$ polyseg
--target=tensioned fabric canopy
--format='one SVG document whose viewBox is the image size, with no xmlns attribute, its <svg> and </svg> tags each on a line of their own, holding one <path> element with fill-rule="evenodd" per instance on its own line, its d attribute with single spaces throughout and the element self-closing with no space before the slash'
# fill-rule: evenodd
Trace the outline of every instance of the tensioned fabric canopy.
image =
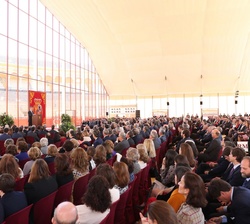
<svg viewBox="0 0 250 224">
<path fill-rule="evenodd" d="M 196 95 L 216 93 L 233 95 L 236 91 L 243 92 L 249 92 L 250 78 L 250 0 L 244 0 L 113 0 L 40 0 L 55 16 L 78 40 L 87 49 L 99 75 L 110 97 L 125 96 L 157 96 L 185 94 L 192 94 Z"/>
</svg>

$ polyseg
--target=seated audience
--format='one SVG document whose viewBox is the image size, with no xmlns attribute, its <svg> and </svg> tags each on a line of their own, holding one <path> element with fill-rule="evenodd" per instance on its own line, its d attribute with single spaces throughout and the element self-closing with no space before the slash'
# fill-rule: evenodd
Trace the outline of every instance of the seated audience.
<svg viewBox="0 0 250 224">
<path fill-rule="evenodd" d="M 42 159 L 37 159 L 32 166 L 30 174 L 28 181 L 29 182 L 25 184 L 24 189 L 25 194 L 28 202 L 28 204 L 30 204 L 34 203 L 47 196 L 53 192 L 57 190 L 58 186 L 56 181 L 55 178 L 51 177 L 49 173 L 49 169 L 47 163 Z"/>
<path fill-rule="evenodd" d="M 48 163 L 46 164 L 53 163 L 55 158 L 55 157 L 58 153 L 58 150 L 56 146 L 57 145 L 51 144 L 48 146 L 48 152 L 45 158 L 43 159 Z"/>
<path fill-rule="evenodd" d="M 105 147 L 102 145 L 98 145 L 95 149 L 95 154 L 93 158 L 94 161 L 97 167 L 99 164 L 106 163 L 107 153 Z"/>
<path fill-rule="evenodd" d="M 40 149 L 43 155 L 47 155 L 48 153 L 48 139 L 44 137 L 45 138 L 42 138 L 40 139 L 41 149 Z"/>
<path fill-rule="evenodd" d="M 0 174 L 8 173 L 12 175 L 13 176 L 15 180 L 17 180 L 23 177 L 23 172 L 20 168 L 14 156 L 10 154 L 5 154 L 0 161 Z"/>
<path fill-rule="evenodd" d="M 118 189 L 120 193 L 121 194 L 125 192 L 128 188 L 128 185 L 130 181 L 129 171 L 128 170 L 128 166 L 123 162 L 117 162 L 117 161 L 113 164 L 113 168 L 115 172 L 116 176 L 115 180 L 115 184 L 114 188 Z"/>
<path fill-rule="evenodd" d="M 58 186 L 59 187 L 69 182 L 74 180 L 74 178 L 71 167 L 70 166 L 69 158 L 66 154 L 62 153 L 58 153 L 55 157 L 54 163 L 55 167 L 55 176 Z"/>
<path fill-rule="evenodd" d="M 83 205 L 80 205 L 76 206 L 78 213 L 78 218 L 77 223 L 82 224 L 99 224 L 108 214 L 110 210 L 109 208 L 111 204 L 111 196 L 109 190 L 109 184 L 107 180 L 103 177 L 98 175 L 94 175 L 89 182 L 87 190 L 85 193 L 83 197 Z"/>
<path fill-rule="evenodd" d="M 133 173 L 136 174 L 141 170 L 140 166 L 138 162 L 139 158 L 139 154 L 137 149 L 135 148 L 130 147 L 127 151 L 126 153 L 126 157 L 133 162 L 133 164 L 134 168 Z"/>
<path fill-rule="evenodd" d="M 164 201 L 155 201 L 150 204 L 148 210 L 148 216 L 147 218 L 145 217 L 140 213 L 141 223 L 144 224 L 166 224 L 164 223 L 178 224 L 177 218 L 176 214 L 173 209 L 169 204 Z"/>
<path fill-rule="evenodd" d="M 54 212 L 54 215 L 51 221 L 52 223 L 53 224 L 75 224 L 78 218 L 78 215 L 76 207 L 73 203 L 65 201 L 65 202 L 60 203 L 57 207 Z"/>
<path fill-rule="evenodd" d="M 150 160 L 150 159 L 147 153 L 146 148 L 144 145 L 145 144 L 139 144 L 135 147 L 138 149 L 139 157 L 138 163 L 139 163 L 141 169 L 145 168 L 147 165 L 147 164 Z"/>
<path fill-rule="evenodd" d="M 16 155 L 16 158 L 20 161 L 24 160 L 29 159 L 29 157 L 27 153 L 28 149 L 28 144 L 24 141 L 20 140 L 22 141 L 17 141 L 17 146 L 18 150 L 17 150 L 19 154 Z"/>
<path fill-rule="evenodd" d="M 186 202 L 182 204 L 180 208 L 177 213 L 177 215 L 178 223 L 185 224 L 191 224 L 195 223 L 200 224 L 204 224 L 205 221 L 204 216 L 202 211 L 202 207 L 205 207 L 207 203 L 206 197 L 205 188 L 204 184 L 202 180 L 197 174 L 189 172 L 187 172 L 181 179 L 179 183 L 179 188 L 178 192 L 184 195 L 186 199 Z"/>
<path fill-rule="evenodd" d="M 28 151 L 28 155 L 30 159 L 30 160 L 25 163 L 23 170 L 24 175 L 25 175 L 29 174 L 32 166 L 35 161 L 36 160 L 40 158 L 41 156 L 41 152 L 39 148 L 35 147 L 31 147 Z"/>
<path fill-rule="evenodd" d="M 89 169 L 88 158 L 87 154 L 83 148 L 77 147 L 72 151 L 70 156 L 71 160 L 71 165 L 73 172 L 74 178 L 75 180 L 82 176 L 83 176 L 89 173 Z"/>
<path fill-rule="evenodd" d="M 15 184 L 15 180 L 13 176 L 11 174 L 5 173 L 0 175 L 0 198 L 1 196 L 0 203 L 0 222 L 1 224 L 4 220 L 4 219 L 20 210 L 24 209 L 27 205 L 27 201 L 24 193 L 20 192 L 14 191 Z"/>
<path fill-rule="evenodd" d="M 208 191 L 210 196 L 214 199 L 216 199 L 221 202 L 225 204 L 230 204 L 227 208 L 227 214 L 222 216 L 214 217 L 210 218 L 208 222 L 209 223 L 228 223 L 245 224 L 249 224 L 250 216 L 250 202 L 249 204 L 250 198 L 250 190 L 243 187 L 233 187 L 228 183 L 227 182 L 217 178 L 216 178 L 211 181 L 209 186 L 208 187 Z"/>
<path fill-rule="evenodd" d="M 112 203 L 116 201 L 120 198 L 120 193 L 118 189 L 114 187 L 115 183 L 115 173 L 113 169 L 110 165 L 103 163 L 105 164 L 101 164 L 97 167 L 96 174 L 97 175 L 103 176 L 108 181 L 109 185 L 109 190 L 111 195 L 111 199 Z"/>
</svg>

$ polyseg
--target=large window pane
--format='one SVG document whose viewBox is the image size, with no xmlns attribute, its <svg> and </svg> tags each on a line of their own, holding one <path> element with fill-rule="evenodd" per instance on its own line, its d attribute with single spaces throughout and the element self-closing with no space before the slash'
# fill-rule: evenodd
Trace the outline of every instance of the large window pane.
<svg viewBox="0 0 250 224">
<path fill-rule="evenodd" d="M 52 54 L 52 43 L 53 45 L 52 38 L 52 29 L 47 27 L 46 28 L 46 53 L 51 54 Z"/>
<path fill-rule="evenodd" d="M 7 73 L 7 37 L 0 35 L 0 44 L 1 48 L 0 55 L 0 73 Z"/>
<path fill-rule="evenodd" d="M 8 72 L 10 74 L 17 74 L 17 42 L 13 40 L 9 39 L 8 50 L 8 57 L 9 55 L 8 62 L 9 63 Z"/>
<path fill-rule="evenodd" d="M 45 49 L 45 44 L 44 46 L 45 42 L 45 25 L 40 22 L 38 22 L 38 49 L 42 51 L 46 50 Z"/>
<path fill-rule="evenodd" d="M 19 70 L 18 74 L 19 76 L 21 75 L 28 74 L 28 49 L 27 45 L 26 45 L 19 43 Z"/>
<path fill-rule="evenodd" d="M 45 8 L 43 4 L 39 1 L 38 2 L 38 20 L 43 23 L 45 24 Z"/>
<path fill-rule="evenodd" d="M 17 29 L 18 19 L 17 14 L 18 16 L 17 12 L 17 8 L 9 4 L 9 15 L 8 22 L 9 22 L 8 26 L 8 30 L 9 34 L 8 32 L 9 37 L 13 38 L 13 39 L 17 40 Z"/>
<path fill-rule="evenodd" d="M 0 1 L 0 19 L 1 23 L 0 28 L 0 34 L 7 35 L 7 2 L 5 1 Z"/>
<path fill-rule="evenodd" d="M 30 6 L 29 10 L 30 8 L 30 15 L 34 17 L 35 18 L 37 18 L 37 1 L 39 0 L 30 0 L 30 4 L 29 2 Z"/>
<path fill-rule="evenodd" d="M 37 31 L 38 33 L 37 28 L 37 20 L 31 17 L 30 20 L 29 38 L 29 45 L 32 47 L 37 48 Z"/>
<path fill-rule="evenodd" d="M 23 11 L 27 13 L 28 13 L 28 6 L 29 0 L 19 0 L 19 8 Z M 32 1 L 34 0 L 30 0 Z"/>
</svg>

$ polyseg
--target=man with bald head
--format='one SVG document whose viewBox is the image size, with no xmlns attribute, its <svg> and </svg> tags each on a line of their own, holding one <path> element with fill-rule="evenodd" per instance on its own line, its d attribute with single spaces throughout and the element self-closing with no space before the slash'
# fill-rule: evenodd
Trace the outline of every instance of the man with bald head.
<svg viewBox="0 0 250 224">
<path fill-rule="evenodd" d="M 77 210 L 74 204 L 70 203 L 72 202 L 65 201 L 65 202 L 60 203 L 55 210 L 54 215 L 54 216 L 52 219 L 52 223 L 55 224 L 75 224 L 78 218 L 78 215 Z"/>
</svg>

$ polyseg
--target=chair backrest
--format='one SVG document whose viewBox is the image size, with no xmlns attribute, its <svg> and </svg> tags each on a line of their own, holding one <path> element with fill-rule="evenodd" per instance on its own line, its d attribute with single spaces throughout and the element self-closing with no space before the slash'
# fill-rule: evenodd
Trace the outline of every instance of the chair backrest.
<svg viewBox="0 0 250 224">
<path fill-rule="evenodd" d="M 73 189 L 73 202 L 75 205 L 79 205 L 82 204 L 81 198 L 82 198 L 87 188 L 87 186 L 89 178 L 89 174 L 86 174 L 86 175 L 79 178 L 75 181 Z"/>
<path fill-rule="evenodd" d="M 123 149 L 121 153 L 123 157 L 126 157 L 127 149 L 128 151 L 129 147 L 125 149 Z"/>
<path fill-rule="evenodd" d="M 25 138 L 27 143 L 31 145 L 32 144 L 35 142 L 35 138 L 31 136 L 26 136 Z"/>
<path fill-rule="evenodd" d="M 26 162 L 30 161 L 30 158 L 27 158 L 27 159 L 19 161 L 18 163 L 20 168 L 23 169 Z"/>
<path fill-rule="evenodd" d="M 134 215 L 133 202 L 133 196 L 134 186 L 136 182 L 137 176 L 135 176 L 133 181 L 129 183 L 129 185 L 131 188 L 131 189 L 128 196 L 125 210 L 125 216 L 128 224 L 129 223 L 134 223 L 135 221 Z"/>
<path fill-rule="evenodd" d="M 29 224 L 29 217 L 30 211 L 33 205 L 32 203 L 31 205 L 30 205 L 19 211 L 9 216 L 5 219 L 5 224 Z"/>
<path fill-rule="evenodd" d="M 4 143 L 5 141 L 0 140 L 0 154 L 1 156 L 5 154 L 6 148 L 4 147 Z"/>
<path fill-rule="evenodd" d="M 51 220 L 54 207 L 54 202 L 57 192 L 57 190 L 49 195 L 41 199 L 37 202 L 34 205 L 34 211 L 33 209 L 34 215 L 34 223 L 37 224 L 47 224 L 51 223 Z"/>
<path fill-rule="evenodd" d="M 25 175 L 24 177 L 17 180 L 15 184 L 15 191 L 23 191 L 24 187 L 24 186 L 27 182 L 29 177 L 29 175 Z"/>
<path fill-rule="evenodd" d="M 133 194 L 132 198 L 133 196 L 133 204 L 135 205 L 139 205 L 139 196 L 138 192 L 139 190 L 139 186 L 141 178 L 142 171 L 141 171 L 137 173 L 136 176 L 137 177 L 134 184 Z"/>
<path fill-rule="evenodd" d="M 72 193 L 72 192 L 74 181 L 72 181 L 68 183 L 63 185 L 59 188 L 55 198 L 54 204 L 54 208 L 56 208 L 58 205 L 59 204 L 64 201 L 70 201 Z"/>
<path fill-rule="evenodd" d="M 120 199 L 116 200 L 118 201 L 113 202 L 110 208 L 110 212 L 108 218 L 107 224 L 111 224 L 116 222 L 114 222 L 115 217 L 116 209 Z"/>
<path fill-rule="evenodd" d="M 127 191 L 126 191 L 122 194 L 121 195 L 118 203 L 116 209 L 115 214 L 114 223 L 119 224 L 126 224 L 125 210 L 128 197 L 129 193 L 130 193 L 131 187 L 129 187 Z"/>
<path fill-rule="evenodd" d="M 96 167 L 90 171 L 89 174 L 89 181 L 96 173 Z"/>
<path fill-rule="evenodd" d="M 55 174 L 55 167 L 54 162 L 50 162 L 52 163 L 48 163 L 48 167 L 51 175 Z"/>
</svg>

